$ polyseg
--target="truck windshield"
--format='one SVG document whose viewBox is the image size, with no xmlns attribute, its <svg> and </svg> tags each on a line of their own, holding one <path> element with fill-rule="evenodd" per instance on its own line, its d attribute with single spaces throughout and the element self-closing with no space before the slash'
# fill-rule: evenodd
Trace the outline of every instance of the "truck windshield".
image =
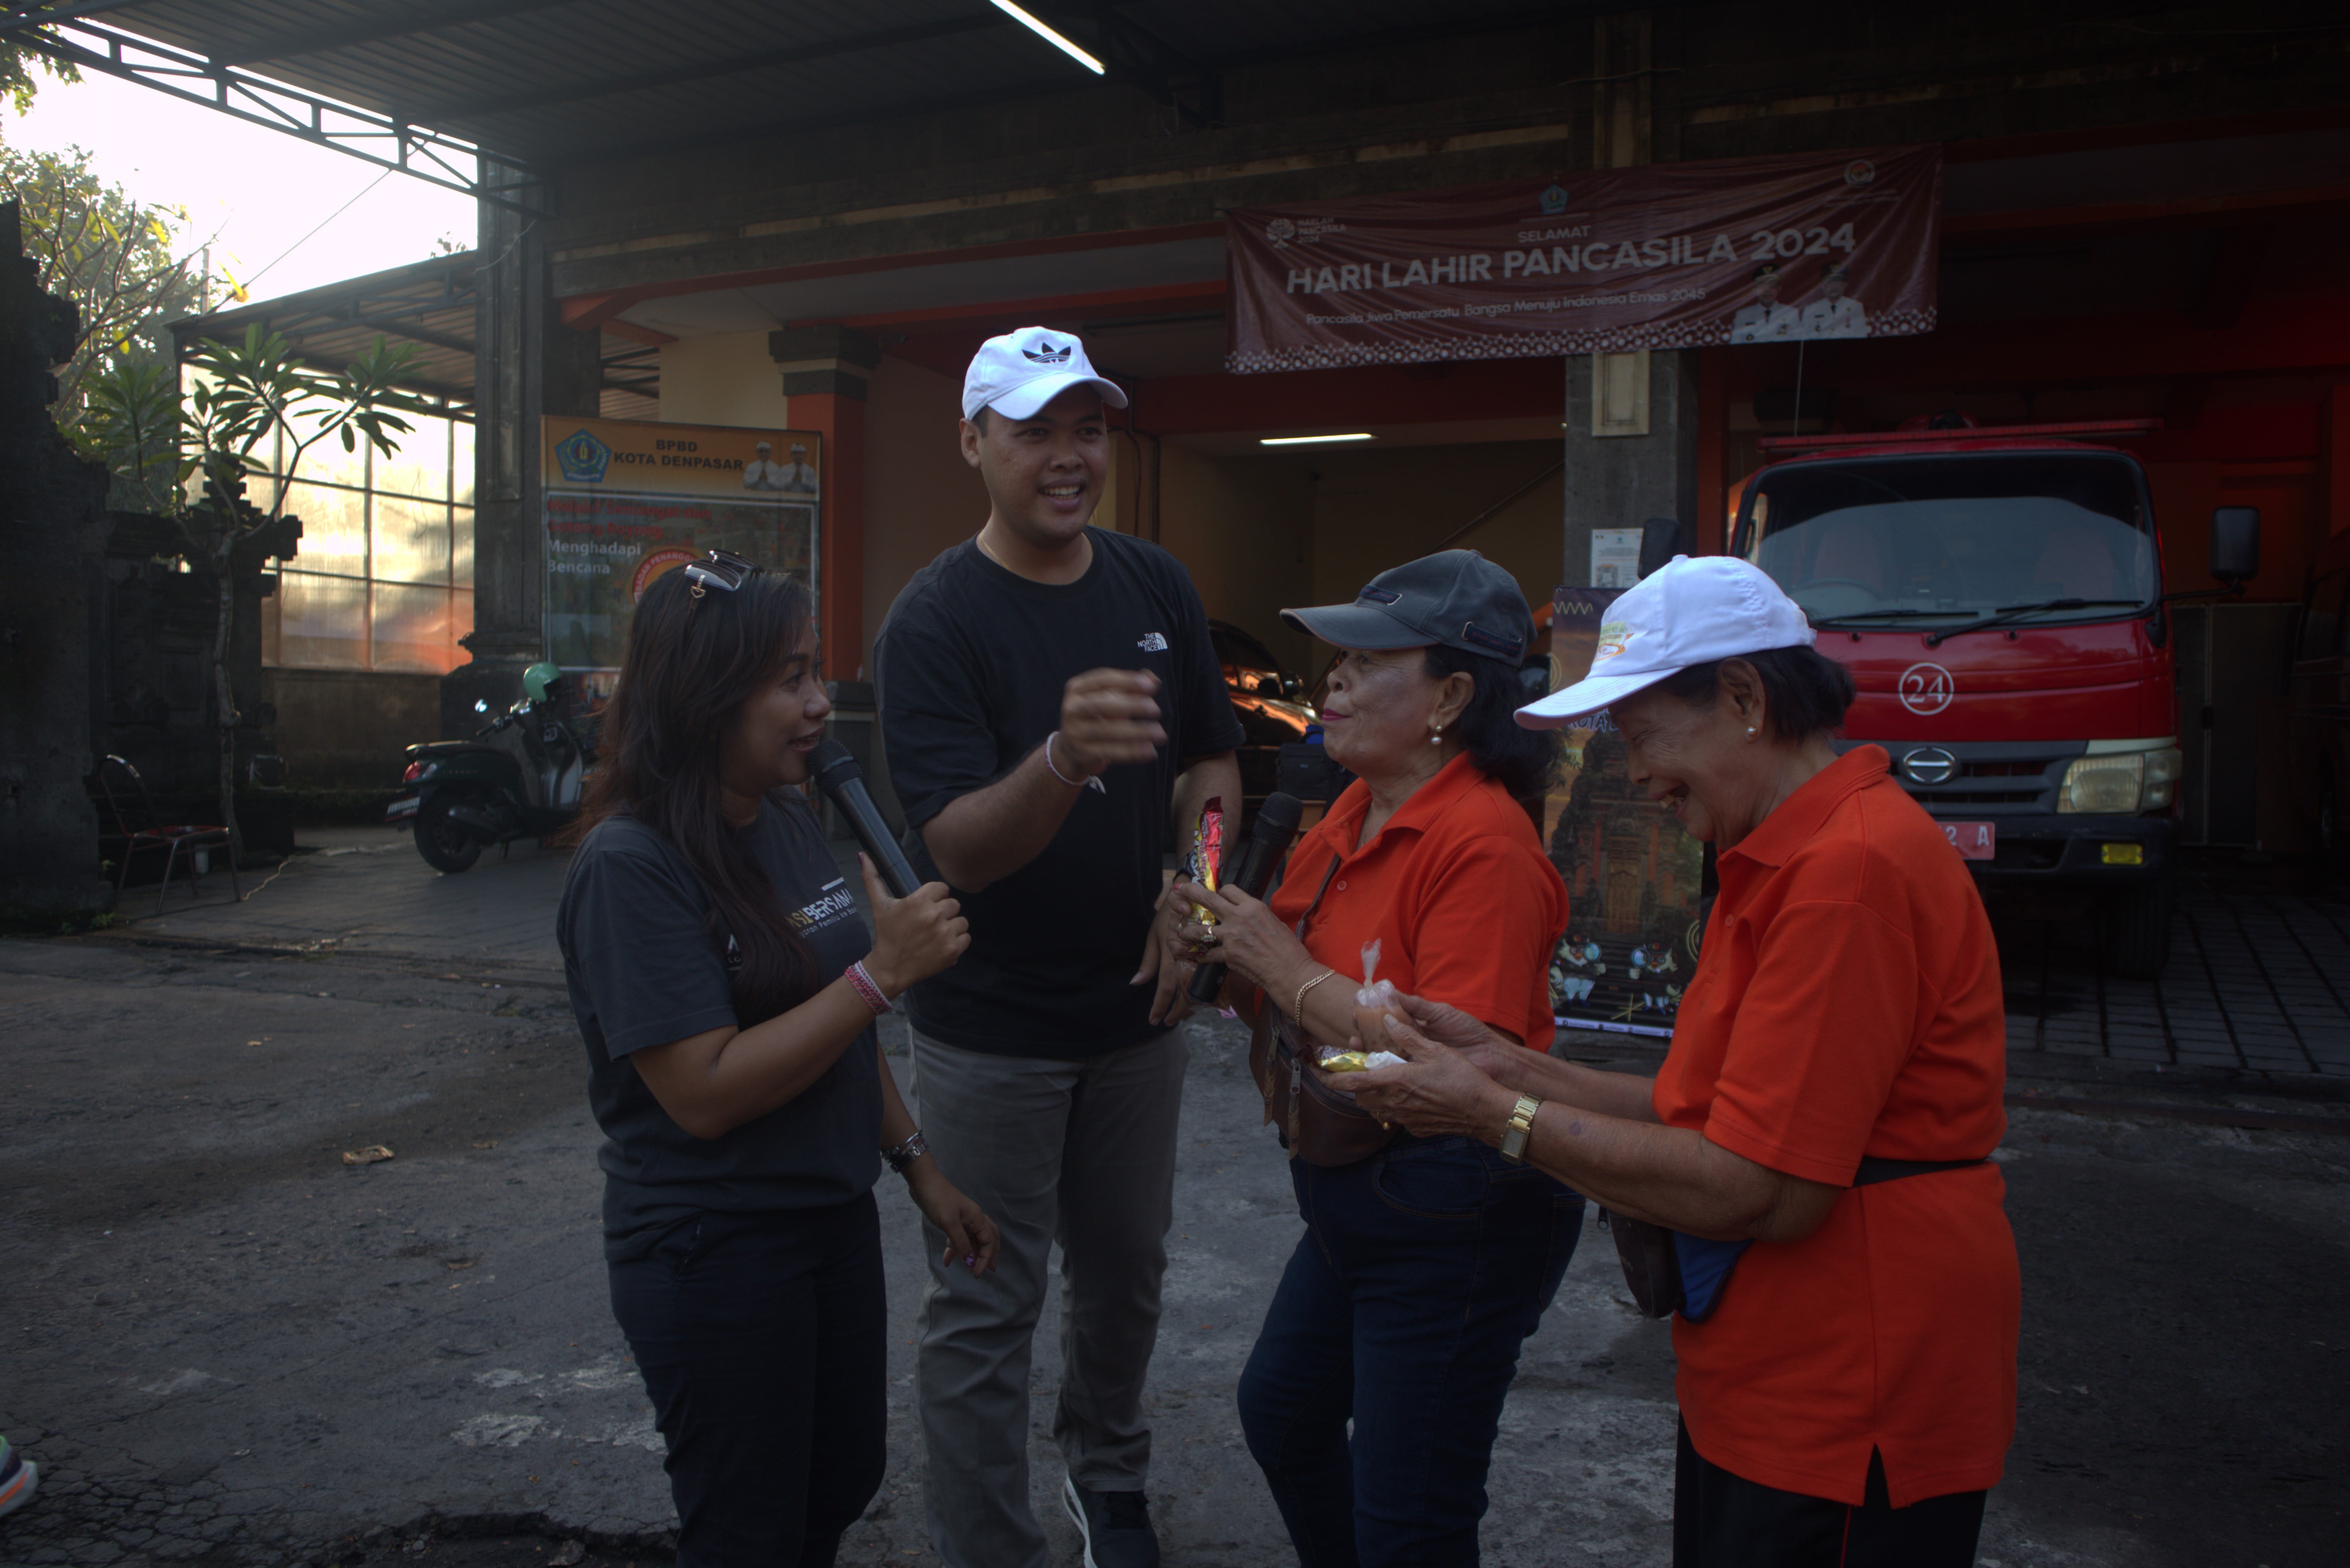
<svg viewBox="0 0 2350 1568">
<path fill-rule="evenodd" d="M 1818 623 L 1949 618 L 1963 619 L 2051 600 L 2083 601 L 2018 618 L 2054 620 L 2111 618 L 2118 607 L 2148 605 L 2159 592 L 2156 559 L 2138 471 L 2128 460 L 2100 453 L 1997 452 L 1896 456 L 1792 464 L 1761 477 L 1739 531 L 1736 552 L 1762 568 Z"/>
</svg>

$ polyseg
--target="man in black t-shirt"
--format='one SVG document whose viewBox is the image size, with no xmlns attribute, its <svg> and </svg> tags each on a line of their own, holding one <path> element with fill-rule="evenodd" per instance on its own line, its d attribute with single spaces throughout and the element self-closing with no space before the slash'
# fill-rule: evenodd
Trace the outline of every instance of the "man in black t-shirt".
<svg viewBox="0 0 2350 1568">
<path fill-rule="evenodd" d="M 1149 1568 L 1159 1557 L 1144 1495 L 1150 1440 L 1139 1402 L 1159 1316 L 1186 1050 L 1176 973 L 1158 958 L 1162 849 L 1171 819 L 1182 843 L 1211 797 L 1238 822 L 1240 727 L 1226 696 L 1196 591 L 1180 564 L 1151 544 L 1089 527 L 1109 466 L 1103 406 L 1125 407 L 1123 391 L 1094 373 L 1075 337 L 1031 327 L 987 342 L 965 379 L 962 451 L 985 482 L 992 508 L 983 530 L 918 573 L 891 607 L 876 645 L 880 712 L 890 776 L 909 820 L 909 849 L 958 892 L 972 940 L 962 961 L 910 992 L 914 1081 L 923 1130 L 942 1170 L 1003 1228 L 998 1270 L 983 1281 L 933 1266 L 919 1363 L 931 1538 L 949 1568 L 1045 1568 L 1047 1546 L 1030 1509 L 1026 1459 L 1029 1356 L 1054 1241 L 1064 1247 L 1063 1376 L 1054 1429 L 1069 1472 L 1062 1495 L 1097 1568 Z"/>
</svg>

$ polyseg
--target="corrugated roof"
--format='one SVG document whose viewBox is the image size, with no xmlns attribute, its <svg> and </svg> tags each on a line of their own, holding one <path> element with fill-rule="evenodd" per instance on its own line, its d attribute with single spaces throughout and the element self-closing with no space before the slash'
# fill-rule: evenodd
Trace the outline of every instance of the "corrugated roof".
<svg viewBox="0 0 2350 1568">
<path fill-rule="evenodd" d="M 985 0 L 125 0 L 113 5 L 78 6 L 85 25 L 164 44 L 210 62 L 476 143 L 544 169 L 668 144 L 775 131 L 1060 90 L 1149 91 L 1212 119 L 1215 72 L 1234 63 L 1419 35 L 1456 34 L 1556 19 L 1569 6 L 1517 0 L 1141 0 L 1069 10 L 1038 0 L 1031 7 L 1109 62 L 1105 84 Z"/>
<path fill-rule="evenodd" d="M 298 358 L 318 369 L 341 371 L 378 337 L 414 345 L 417 352 L 402 385 L 447 400 L 460 415 L 469 415 L 476 387 L 476 253 L 468 250 L 276 298 L 174 322 L 170 328 L 182 359 L 204 339 L 241 340 L 252 326 L 284 336 Z M 601 412 L 615 418 L 651 418 L 658 405 L 658 349 L 607 332 L 601 340 Z"/>
</svg>

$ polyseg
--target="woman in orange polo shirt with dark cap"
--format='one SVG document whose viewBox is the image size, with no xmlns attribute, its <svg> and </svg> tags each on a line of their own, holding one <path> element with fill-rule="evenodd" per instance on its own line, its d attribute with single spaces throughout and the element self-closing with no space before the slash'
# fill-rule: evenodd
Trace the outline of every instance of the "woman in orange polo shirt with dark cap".
<svg viewBox="0 0 2350 1568">
<path fill-rule="evenodd" d="M 1523 711 L 1521 722 L 1549 727 L 1604 708 L 1627 744 L 1632 780 L 1719 851 L 1720 890 L 1663 1067 L 1654 1080 L 1593 1071 L 1508 1047 L 1457 1012 L 1414 1000 L 1358 1017 L 1359 1035 L 1409 1061 L 1352 1081 L 1362 1104 L 1420 1134 L 1462 1133 L 1506 1147 L 1617 1212 L 1670 1229 L 1692 1303 L 1673 1324 L 1681 1415 L 1673 1558 L 1676 1568 L 1964 1568 L 1972 1563 L 1987 1489 L 1998 1480 L 2013 1429 L 2020 1283 L 1999 1169 L 1987 1159 L 2002 1137 L 2005 1032 L 1997 950 L 1977 891 L 1936 824 L 1890 780 L 1883 750 L 1830 743 L 1855 693 L 1849 674 L 1816 652 L 1804 613 L 1753 566 L 1713 556 L 1677 560 L 1615 601 L 1589 677 Z M 1726 1262 L 1718 1292 L 1701 1287 Z"/>
<path fill-rule="evenodd" d="M 1533 619 L 1513 576 L 1470 551 L 1454 549 L 1382 573 L 1350 604 L 1283 612 L 1289 623 L 1342 649 L 1321 714 L 1330 757 L 1358 776 L 1291 855 L 1284 884 L 1268 903 L 1179 882 L 1173 895 L 1211 908 L 1220 923 L 1186 931 L 1230 966 L 1236 999 L 1277 1011 L 1301 1050 L 1344 1047 L 1374 946 L 1377 977 L 1459 1008 L 1532 1058 L 1551 1042 L 1547 960 L 1567 920 L 1566 892 L 1519 799 L 1540 792 L 1552 766 L 1553 740 L 1513 722 Z M 1490 1452 L 1520 1347 L 1553 1298 L 1580 1231 L 1583 1201 L 1558 1181 L 1453 1132 L 1422 1137 L 1361 1117 L 1362 1154 L 1300 1142 L 1290 1166 L 1305 1231 L 1291 1258 L 1238 1387 L 1241 1421 L 1305 1568 L 1475 1563 Z"/>
</svg>

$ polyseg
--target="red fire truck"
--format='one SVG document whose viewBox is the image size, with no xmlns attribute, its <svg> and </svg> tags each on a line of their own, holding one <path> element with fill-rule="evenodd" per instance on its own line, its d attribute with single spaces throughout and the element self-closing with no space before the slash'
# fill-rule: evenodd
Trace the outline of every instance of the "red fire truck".
<svg viewBox="0 0 2350 1568">
<path fill-rule="evenodd" d="M 2201 594 L 2165 595 L 2146 474 L 2134 456 L 2106 442 L 2158 428 L 2155 421 L 1980 428 L 1946 414 L 1921 430 L 1764 440 L 1770 462 L 1738 488 L 1729 548 L 1768 572 L 1810 615 L 1821 651 L 1846 665 L 1859 688 L 1844 743 L 1883 745 L 1899 782 L 1936 819 L 1979 878 L 2095 888 L 2107 966 L 2124 978 L 2152 978 L 2166 961 L 2176 888 L 2180 730 L 2168 602 Z M 2258 510 L 2222 507 L 2213 516 L 2210 572 L 2231 593 L 2258 572 Z"/>
</svg>

